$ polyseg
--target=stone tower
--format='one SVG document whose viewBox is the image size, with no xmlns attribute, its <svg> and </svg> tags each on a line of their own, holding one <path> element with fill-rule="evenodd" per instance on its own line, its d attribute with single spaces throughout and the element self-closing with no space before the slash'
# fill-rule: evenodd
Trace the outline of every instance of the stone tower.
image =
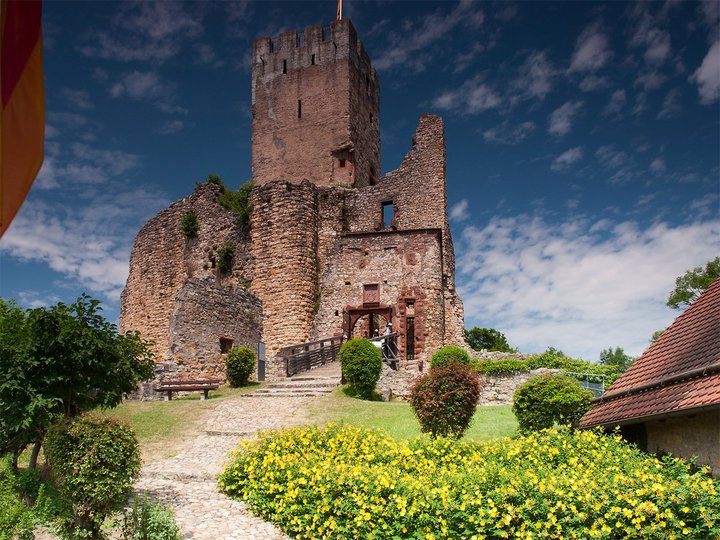
<svg viewBox="0 0 720 540">
<path fill-rule="evenodd" d="M 253 46 L 252 94 L 252 155 L 253 181 L 256 186 L 280 179 L 295 183 L 307 180 L 318 186 L 361 187 L 377 183 L 380 169 L 379 104 L 379 80 L 350 20 L 333 21 L 329 29 L 318 26 L 307 27 L 302 34 L 293 31 L 282 33 L 276 41 L 266 37 L 255 39 Z"/>
<path fill-rule="evenodd" d="M 416 375 L 426 369 L 431 353 L 447 344 L 463 344 L 463 305 L 455 289 L 455 263 L 447 206 L 445 133 L 441 117 L 423 114 L 409 145 L 409 150 L 398 168 L 380 177 L 379 79 L 349 19 L 332 22 L 329 29 L 317 26 L 254 41 L 252 84 L 252 181 L 250 225 L 241 227 L 220 203 L 218 187 L 205 184 L 148 222 L 138 235 L 132 252 L 128 282 L 122 297 L 121 327 L 154 339 L 163 377 L 197 378 L 209 373 L 222 375 L 224 354 L 229 346 L 265 344 L 268 378 L 281 378 L 287 373 L 283 348 L 336 336 L 370 335 L 389 323 L 397 334 L 398 362 L 386 382 L 401 394 Z M 197 237 L 189 238 L 180 233 L 182 219 L 193 211 L 200 225 Z M 228 272 L 216 268 L 215 262 L 228 245 L 234 254 L 233 268 Z"/>
</svg>

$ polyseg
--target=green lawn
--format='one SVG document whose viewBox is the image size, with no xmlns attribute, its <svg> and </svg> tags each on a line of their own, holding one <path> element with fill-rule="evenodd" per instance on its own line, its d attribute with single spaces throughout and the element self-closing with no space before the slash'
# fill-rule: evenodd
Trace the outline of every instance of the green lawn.
<svg viewBox="0 0 720 540">
<path fill-rule="evenodd" d="M 175 455 L 184 442 L 198 435 L 204 422 L 212 411 L 225 400 L 253 390 L 259 386 L 256 382 L 249 386 L 235 389 L 225 386 L 210 392 L 208 400 L 200 400 L 200 392 L 168 401 L 127 401 L 115 408 L 103 411 L 101 413 L 119 418 L 129 423 L 136 431 L 140 444 L 144 461 L 149 462 L 161 460 Z"/>
<path fill-rule="evenodd" d="M 382 402 L 376 401 L 366 401 L 346 396 L 342 389 L 338 389 L 332 394 L 308 405 L 308 418 L 311 423 L 324 424 L 330 422 L 339 422 L 382 429 L 395 438 L 400 439 L 412 438 L 420 434 L 419 424 L 409 404 L 401 401 Z M 517 423 L 509 406 L 501 406 L 479 407 L 465 436 L 465 440 L 486 440 L 515 435 Z"/>
</svg>

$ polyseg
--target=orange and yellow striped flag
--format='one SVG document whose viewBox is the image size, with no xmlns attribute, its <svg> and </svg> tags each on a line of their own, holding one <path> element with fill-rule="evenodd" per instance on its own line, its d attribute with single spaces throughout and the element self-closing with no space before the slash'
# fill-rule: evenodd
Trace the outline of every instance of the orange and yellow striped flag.
<svg viewBox="0 0 720 540">
<path fill-rule="evenodd" d="M 4 234 L 23 202 L 43 162 L 45 119 L 45 106 L 42 55 L 41 16 L 42 6 L 40 0 L 0 0 L 0 237 Z"/>
</svg>

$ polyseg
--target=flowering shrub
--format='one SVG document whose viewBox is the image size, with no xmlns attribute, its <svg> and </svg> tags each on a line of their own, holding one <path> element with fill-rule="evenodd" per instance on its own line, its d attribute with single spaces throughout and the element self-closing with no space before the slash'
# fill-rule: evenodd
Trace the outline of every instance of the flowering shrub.
<svg viewBox="0 0 720 540">
<path fill-rule="evenodd" d="M 326 428 L 310 427 L 263 433 L 257 440 L 245 441 L 232 455 L 218 483 L 229 496 L 247 501 L 257 514 L 272 521 L 297 538 L 383 539 L 510 538 L 532 539 L 539 538 L 641 538 L 645 539 L 712 538 L 720 532 L 720 485 L 703 471 L 693 472 L 692 466 L 673 458 L 658 459 L 645 455 L 616 436 L 605 436 L 593 431 L 576 432 L 549 430 L 516 439 L 504 439 L 483 443 L 468 443 L 422 436 L 412 441 L 396 441 L 379 431 L 332 424 Z"/>
<path fill-rule="evenodd" d="M 431 367 L 437 367 L 453 362 L 459 362 L 465 364 L 470 364 L 471 360 L 467 351 L 459 346 L 449 345 L 451 346 L 446 346 L 439 349 L 432 355 L 430 363 Z"/>
<path fill-rule="evenodd" d="M 344 343 L 341 347 L 338 356 L 343 375 L 353 391 L 361 397 L 370 397 L 374 390 L 382 369 L 382 354 L 370 341 L 356 337 Z"/>
<path fill-rule="evenodd" d="M 552 427 L 555 423 L 570 426 L 577 422 L 591 406 L 592 393 L 582 388 L 577 380 L 569 376 L 560 374 L 548 374 L 530 378 L 514 392 L 512 409 L 518 421 L 520 432 L 535 431 Z"/>
<path fill-rule="evenodd" d="M 475 412 L 480 393 L 480 385 L 479 376 L 466 365 L 456 361 L 441 366 L 432 368 L 429 373 L 417 379 L 411 390 L 411 404 L 420 424 L 422 431 L 433 435 L 460 438 L 468 428 Z"/>
</svg>

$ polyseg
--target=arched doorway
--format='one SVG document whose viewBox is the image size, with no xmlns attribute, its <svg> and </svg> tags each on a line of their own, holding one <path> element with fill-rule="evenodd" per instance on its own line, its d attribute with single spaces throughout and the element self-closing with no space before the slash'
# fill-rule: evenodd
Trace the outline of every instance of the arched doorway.
<svg viewBox="0 0 720 540">
<path fill-rule="evenodd" d="M 357 318 L 352 328 L 350 329 L 349 338 L 355 338 L 359 337 L 366 338 L 371 338 L 376 337 L 382 334 L 387 326 L 388 320 L 386 314 L 372 313 L 368 313 Z"/>
</svg>

